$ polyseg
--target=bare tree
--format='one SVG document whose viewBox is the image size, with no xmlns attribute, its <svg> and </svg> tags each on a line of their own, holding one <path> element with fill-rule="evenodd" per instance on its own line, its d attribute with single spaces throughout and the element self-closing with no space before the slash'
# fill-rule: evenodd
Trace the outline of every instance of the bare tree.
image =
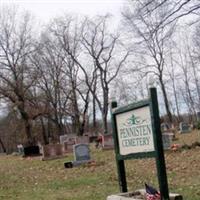
<svg viewBox="0 0 200 200">
<path fill-rule="evenodd" d="M 174 114 L 175 116 L 177 113 L 177 121 L 179 122 L 181 121 L 180 108 L 179 104 L 179 100 L 178 83 L 181 78 L 181 76 L 179 66 L 176 61 L 176 56 L 177 58 L 176 52 L 172 51 L 177 48 L 175 48 L 176 44 L 172 41 L 170 43 L 170 50 L 169 59 L 168 63 L 169 63 L 167 67 L 167 71 L 169 78 L 168 84 L 170 88 L 170 89 L 173 93 L 174 100 L 173 98 L 172 103 L 173 104 L 175 104 L 175 110 L 176 110 Z"/>
<path fill-rule="evenodd" d="M 109 32 L 108 27 L 109 19 L 109 15 L 104 17 L 99 17 L 95 21 L 87 20 L 85 30 L 83 33 L 83 39 L 82 43 L 88 54 L 92 59 L 94 64 L 93 68 L 97 73 L 98 78 L 101 91 L 102 97 L 96 93 L 90 88 L 93 95 L 98 105 L 102 115 L 103 125 L 103 129 L 106 134 L 108 129 L 107 124 L 107 119 L 109 99 L 109 89 L 111 83 L 117 76 L 121 67 L 122 67 L 126 60 L 130 52 L 125 50 L 120 52 L 122 54 L 121 57 L 117 51 L 120 45 L 119 35 L 115 35 Z M 118 54 L 118 58 L 115 56 Z"/>
<path fill-rule="evenodd" d="M 124 11 L 123 14 L 125 24 L 132 33 L 137 37 L 137 41 L 134 41 L 138 46 L 143 54 L 146 55 L 146 59 L 148 63 L 143 69 L 141 67 L 140 71 L 146 75 L 152 74 L 158 81 L 163 95 L 166 111 L 170 122 L 172 123 L 173 119 L 172 120 L 172 115 L 170 111 L 168 98 L 164 80 L 165 80 L 165 58 L 168 53 L 168 48 L 167 44 L 171 37 L 174 32 L 176 23 L 169 26 L 157 26 L 163 19 L 167 15 L 169 7 L 165 7 L 165 9 L 158 10 L 156 13 L 148 12 L 149 6 L 147 5 L 142 9 L 146 9 L 146 13 L 144 16 L 140 11 L 140 3 L 138 3 L 136 9 L 134 10 L 129 9 Z M 155 1 L 154 4 L 153 5 L 158 3 Z"/>
<path fill-rule="evenodd" d="M 104 132 L 107 132 L 107 120 L 109 97 L 109 85 L 114 79 L 117 75 L 121 67 L 124 63 L 129 54 L 126 50 L 126 52 L 121 51 L 121 55 L 120 55 L 117 60 L 116 55 L 117 46 L 120 45 L 119 36 L 115 36 L 109 33 L 108 28 L 107 30 L 108 16 L 104 17 L 100 17 L 93 21 L 86 19 L 80 25 L 77 21 L 73 27 L 72 23 L 73 19 L 68 18 L 61 30 L 59 31 L 55 29 L 53 31 L 58 38 L 61 45 L 65 51 L 71 58 L 76 65 L 78 67 L 82 70 L 86 84 L 96 101 L 98 105 L 102 115 L 103 124 L 103 128 Z M 77 53 L 74 48 L 78 48 L 82 50 L 82 52 Z M 88 59 L 85 62 L 86 55 L 89 55 Z M 97 95 L 96 89 L 100 89 L 99 90 Z M 94 88 L 94 83 L 98 84 Z"/>
<path fill-rule="evenodd" d="M 5 98 L 12 103 L 13 107 L 18 110 L 24 123 L 28 143 L 30 144 L 34 143 L 34 139 L 31 131 L 32 121 L 34 119 L 42 113 L 42 109 L 34 106 L 36 105 L 34 103 L 36 98 L 34 95 L 33 90 L 35 83 L 37 79 L 37 75 L 34 69 L 29 61 L 29 55 L 33 53 L 36 48 L 34 44 L 34 40 L 31 34 L 31 18 L 29 14 L 24 14 L 19 23 L 19 16 L 16 10 L 5 10 L 1 12 L 0 19 L 0 92 L 1 96 Z"/>
<path fill-rule="evenodd" d="M 196 89 L 198 99 L 197 104 L 199 111 L 200 109 L 200 90 L 199 73 L 200 69 L 199 64 L 200 60 L 200 56 L 199 52 L 200 48 L 200 42 L 199 44 L 200 35 L 199 33 L 200 27 L 198 23 L 196 27 L 193 35 L 193 42 L 190 44 L 193 44 L 193 48 L 191 51 L 191 48 L 188 43 L 188 47 L 187 48 L 189 52 L 190 61 L 191 59 L 192 70 L 194 78 Z"/>
<path fill-rule="evenodd" d="M 200 8 L 200 4 L 198 0 L 138 0 L 132 1 L 133 0 L 129 1 L 134 6 L 138 7 L 138 12 L 140 12 L 143 17 L 146 17 L 152 15 L 159 12 L 164 9 L 168 8 L 167 11 L 160 21 L 155 25 L 155 30 L 161 28 L 159 27 L 164 27 L 176 21 L 181 19 L 186 16 L 193 14 L 193 16 L 196 16 L 200 14 L 199 12 Z"/>
<path fill-rule="evenodd" d="M 41 44 L 42 48 L 36 52 L 36 54 L 32 56 L 32 61 L 34 65 L 37 69 L 40 79 L 38 79 L 37 87 L 41 92 L 45 101 L 44 103 L 48 109 L 48 114 L 47 112 L 46 118 L 50 119 L 55 125 L 57 129 L 57 136 L 65 133 L 66 132 L 64 124 L 64 117 L 67 115 L 70 92 L 66 85 L 68 85 L 67 80 L 64 73 L 64 62 L 62 52 L 62 50 L 53 39 L 49 37 L 47 33 L 42 34 Z"/>
<path fill-rule="evenodd" d="M 180 63 L 180 67 L 182 72 L 183 78 L 182 77 L 183 85 L 185 87 L 181 87 L 179 90 L 181 91 L 183 99 L 184 99 L 186 106 L 187 104 L 188 109 L 188 113 L 192 114 L 194 116 L 194 120 L 192 121 L 196 121 L 197 118 L 196 114 L 195 101 L 193 91 L 195 91 L 191 88 L 195 87 L 193 85 L 193 76 L 191 76 L 191 68 L 190 57 L 187 50 L 185 52 L 179 49 Z"/>
<path fill-rule="evenodd" d="M 80 71 L 80 67 L 75 60 L 80 56 L 81 52 L 80 42 L 81 30 L 82 29 L 77 22 L 75 18 L 68 16 L 63 16 L 65 17 L 58 18 L 54 20 L 53 24 L 51 24 L 48 30 L 51 36 L 51 39 L 59 51 L 55 52 L 58 55 L 62 62 L 62 68 L 61 73 L 65 81 L 63 83 L 62 88 L 68 91 L 68 109 L 66 113 L 71 118 L 72 124 L 72 131 L 78 135 L 82 135 L 84 131 L 85 123 L 89 102 L 89 91 L 88 87 L 85 87 L 85 81 L 82 80 Z"/>
</svg>

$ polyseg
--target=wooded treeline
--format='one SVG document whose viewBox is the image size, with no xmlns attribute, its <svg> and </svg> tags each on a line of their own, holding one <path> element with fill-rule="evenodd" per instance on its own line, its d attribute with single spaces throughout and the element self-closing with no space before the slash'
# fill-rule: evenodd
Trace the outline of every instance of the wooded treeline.
<svg viewBox="0 0 200 200">
<path fill-rule="evenodd" d="M 161 112 L 167 115 L 167 120 L 174 123 L 182 120 L 181 115 L 188 112 L 194 124 L 197 120 L 197 113 L 200 109 L 200 93 L 199 72 L 200 68 L 199 11 L 200 4 L 196 1 L 147 0 L 141 1 L 128 1 L 121 14 L 121 22 L 118 27 L 114 26 L 111 15 L 92 17 L 94 18 L 72 16 L 66 13 L 52 20 L 44 26 L 37 26 L 31 15 L 14 8 L 2 7 L 0 14 L 0 96 L 2 105 L 7 107 L 7 114 L 2 112 L 2 118 L 0 124 L 0 146 L 6 150 L 5 140 L 32 144 L 39 140 L 47 145 L 49 138 L 58 139 L 59 135 L 73 133 L 81 135 L 89 131 L 108 133 L 108 125 L 109 103 L 111 98 L 115 97 L 119 104 L 123 104 L 147 97 L 149 84 L 159 88 Z"/>
</svg>

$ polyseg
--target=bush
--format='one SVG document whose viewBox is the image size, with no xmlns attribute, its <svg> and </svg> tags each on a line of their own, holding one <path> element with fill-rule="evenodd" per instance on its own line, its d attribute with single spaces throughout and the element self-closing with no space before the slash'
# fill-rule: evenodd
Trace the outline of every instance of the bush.
<svg viewBox="0 0 200 200">
<path fill-rule="evenodd" d="M 200 129 L 200 119 L 199 121 L 197 121 L 196 127 L 199 131 Z"/>
</svg>

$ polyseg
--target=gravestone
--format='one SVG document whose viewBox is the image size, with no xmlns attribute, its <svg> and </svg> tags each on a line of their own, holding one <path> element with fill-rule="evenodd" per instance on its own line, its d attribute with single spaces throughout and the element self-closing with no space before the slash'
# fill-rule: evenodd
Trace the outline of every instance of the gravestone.
<svg viewBox="0 0 200 200">
<path fill-rule="evenodd" d="M 44 145 L 43 148 L 43 155 L 42 160 L 49 160 L 61 158 L 66 156 L 67 150 L 66 152 L 65 148 L 63 144 L 51 144 L 47 145 Z"/>
<path fill-rule="evenodd" d="M 67 135 L 61 135 L 60 138 L 60 144 L 64 144 L 67 140 L 68 141 L 69 136 Z"/>
<path fill-rule="evenodd" d="M 75 167 L 80 165 L 85 164 L 92 162 L 90 155 L 89 145 L 85 144 L 77 144 L 73 146 L 74 157 L 74 161 L 64 163 L 65 168 L 70 168 Z"/>
<path fill-rule="evenodd" d="M 22 144 L 18 144 L 20 145 L 17 145 L 17 149 L 19 154 L 22 155 L 24 155 L 24 148 Z"/>
<path fill-rule="evenodd" d="M 169 124 L 167 123 L 161 123 L 161 131 L 164 132 L 168 131 L 170 128 Z"/>
<path fill-rule="evenodd" d="M 69 153 L 73 152 L 73 145 L 75 145 L 75 141 L 71 140 L 71 141 L 64 142 L 64 144 L 63 144 L 66 151 Z"/>
<path fill-rule="evenodd" d="M 73 136 L 71 137 L 69 137 L 67 142 L 73 143 L 76 144 L 77 142 L 77 137 Z"/>
<path fill-rule="evenodd" d="M 73 152 L 73 144 L 74 146 L 77 142 L 77 137 L 73 134 L 67 134 L 69 135 L 64 135 L 60 136 L 60 145 L 61 143 L 64 147 L 65 151 L 69 153 Z"/>
<path fill-rule="evenodd" d="M 104 150 L 114 149 L 114 142 L 112 134 L 106 134 L 108 135 L 103 135 L 102 145 Z"/>
<path fill-rule="evenodd" d="M 89 146 L 86 144 L 78 144 L 73 146 L 74 156 L 75 161 L 82 161 L 86 160 L 86 161 L 90 160 L 90 153 Z"/>
<path fill-rule="evenodd" d="M 36 146 L 30 146 L 24 147 L 24 156 L 40 156 L 41 155 L 40 152 L 39 146 L 35 145 Z"/>
<path fill-rule="evenodd" d="M 191 130 L 189 124 L 184 122 L 181 122 L 179 125 L 180 133 L 187 133 L 191 132 Z"/>
<path fill-rule="evenodd" d="M 172 142 L 174 135 L 174 133 L 164 133 L 162 134 L 162 138 L 163 146 L 164 150 L 170 149 L 171 147 Z"/>
<path fill-rule="evenodd" d="M 88 142 L 87 136 L 82 136 L 78 137 L 73 134 L 70 134 L 66 135 L 61 135 L 60 138 L 60 144 L 64 144 L 66 142 L 71 142 L 69 143 L 74 142 L 74 144 L 81 143 L 88 143 L 87 140 Z"/>
<path fill-rule="evenodd" d="M 200 112 L 197 112 L 197 120 L 200 121 Z"/>
<path fill-rule="evenodd" d="M 89 142 L 89 137 L 87 136 L 80 136 L 76 138 L 76 144 L 88 144 Z"/>
</svg>

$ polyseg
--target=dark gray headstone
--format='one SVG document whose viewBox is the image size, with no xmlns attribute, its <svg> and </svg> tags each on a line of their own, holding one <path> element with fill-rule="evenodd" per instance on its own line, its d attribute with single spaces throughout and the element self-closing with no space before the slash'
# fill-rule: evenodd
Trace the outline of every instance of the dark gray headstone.
<svg viewBox="0 0 200 200">
<path fill-rule="evenodd" d="M 90 160 L 90 153 L 89 146 L 86 144 L 76 144 L 78 145 L 74 145 L 73 148 L 74 155 L 75 161 L 83 161 Z"/>
<path fill-rule="evenodd" d="M 180 133 L 187 133 L 191 131 L 189 124 L 184 122 L 181 122 L 179 125 Z"/>
<path fill-rule="evenodd" d="M 162 123 L 161 126 L 161 131 L 164 132 L 169 130 L 170 128 L 169 124 L 167 123 Z"/>
<path fill-rule="evenodd" d="M 91 157 L 90 159 L 90 154 L 89 145 L 85 144 L 75 144 L 77 145 L 73 145 L 74 159 L 74 161 L 72 161 L 64 163 L 65 168 L 70 168 L 79 166 L 83 164 L 86 164 L 92 162 Z"/>
<path fill-rule="evenodd" d="M 200 121 L 200 112 L 197 112 L 197 120 Z"/>
<path fill-rule="evenodd" d="M 170 149 L 171 148 L 172 140 L 174 136 L 174 133 L 164 133 L 162 134 L 162 138 L 163 146 L 164 150 Z"/>
<path fill-rule="evenodd" d="M 39 146 L 35 145 L 34 146 L 30 146 L 24 147 L 24 156 L 39 156 L 40 155 L 40 151 Z"/>
</svg>

